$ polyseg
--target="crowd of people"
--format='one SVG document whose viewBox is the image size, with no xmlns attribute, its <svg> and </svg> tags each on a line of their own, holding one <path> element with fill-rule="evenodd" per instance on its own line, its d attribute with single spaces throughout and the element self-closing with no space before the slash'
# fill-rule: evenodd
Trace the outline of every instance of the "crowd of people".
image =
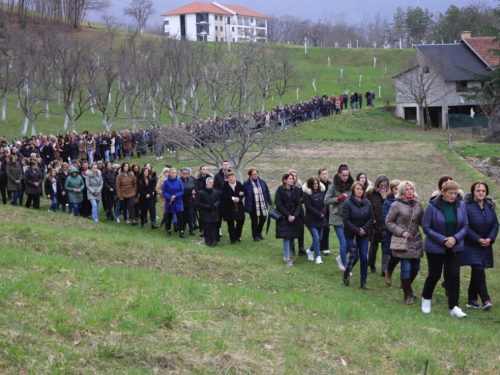
<svg viewBox="0 0 500 375">
<path fill-rule="evenodd" d="M 467 316 L 459 306 L 460 266 L 471 266 L 471 274 L 466 307 L 488 310 L 492 307 L 486 283 L 485 269 L 493 267 L 493 248 L 499 228 L 494 202 L 489 196 L 489 185 L 483 181 L 475 181 L 466 195 L 450 176 L 444 175 L 438 180 L 438 190 L 431 196 L 425 211 L 412 181 L 391 180 L 384 174 L 377 176 L 373 184 L 362 171 L 354 177 L 347 165 L 341 163 L 331 181 L 327 169 L 321 168 L 303 184 L 293 169 L 284 174 L 272 200 L 270 189 L 255 167 L 248 170 L 248 179 L 241 184 L 225 160 L 217 173 L 211 175 L 203 164 L 194 175 L 189 167 L 182 167 L 179 172 L 169 164 L 158 174 L 149 162 L 142 165 L 127 162 L 133 149 L 138 155 L 143 152 L 140 147 L 132 148 L 133 138 L 128 131 L 123 132 L 124 143 L 116 143 L 117 134 L 99 133 L 91 135 L 85 132 L 77 138 L 73 133 L 59 139 L 54 136 L 24 139 L 9 146 L 3 139 L 0 148 L 0 187 L 3 204 L 22 205 L 39 209 L 41 196 L 50 200 L 49 212 L 61 212 L 98 221 L 101 206 L 108 220 L 142 226 L 151 225 L 152 231 L 164 226 L 168 238 L 178 231 L 180 237 L 194 236 L 197 229 L 208 247 L 214 247 L 220 242 L 225 220 L 230 243 L 234 245 L 242 241 L 242 233 L 247 213 L 250 217 L 252 241 L 264 241 L 263 230 L 266 221 L 276 218 L 275 237 L 283 240 L 283 256 L 286 266 L 293 267 L 293 255 L 305 256 L 317 264 L 323 264 L 322 256 L 330 253 L 329 239 L 332 226 L 339 243 L 339 254 L 336 258 L 345 285 L 350 286 L 353 269 L 359 260 L 360 288 L 367 289 L 368 272 L 377 273 L 376 261 L 378 249 L 382 248 L 381 271 L 387 285 L 391 285 L 393 273 L 399 262 L 401 266 L 400 284 L 403 290 L 405 304 L 411 305 L 416 295 L 412 285 L 420 270 L 420 260 L 426 253 L 428 272 L 422 294 L 422 311 L 429 314 L 434 290 L 444 272 L 444 286 L 452 316 L 463 317 Z M 312 241 L 308 249 L 304 244 L 304 228 L 310 232 Z M 76 141 L 86 143 L 85 150 L 68 146 Z M 137 143 L 149 147 L 146 137 L 141 141 L 136 139 Z M 123 153 L 116 152 L 119 144 L 123 147 Z M 422 239 L 420 227 L 427 237 Z M 125 160 L 116 164 L 120 157 Z M 159 201 L 160 213 L 156 210 Z"/>
</svg>

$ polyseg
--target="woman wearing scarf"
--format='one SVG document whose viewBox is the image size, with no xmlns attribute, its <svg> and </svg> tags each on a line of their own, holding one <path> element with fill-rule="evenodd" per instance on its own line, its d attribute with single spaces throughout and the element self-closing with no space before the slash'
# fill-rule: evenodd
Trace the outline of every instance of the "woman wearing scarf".
<svg viewBox="0 0 500 375">
<path fill-rule="evenodd" d="M 236 176 L 232 171 L 226 174 L 227 181 L 223 183 L 221 191 L 221 211 L 223 218 L 227 223 L 231 244 L 241 241 L 241 235 L 245 219 L 245 214 L 243 200 L 245 194 L 244 191 L 243 186 L 240 182 L 236 180 Z"/>
<path fill-rule="evenodd" d="M 266 220 L 268 207 L 273 205 L 270 193 L 265 180 L 261 179 L 258 174 L 258 170 L 255 168 L 250 168 L 248 172 L 249 179 L 243 183 L 243 186 L 245 194 L 245 211 L 250 214 L 252 231 L 252 236 L 255 241 L 263 240 L 262 231 Z"/>
<path fill-rule="evenodd" d="M 400 259 L 401 263 L 401 283 L 403 287 L 405 304 L 409 305 L 413 304 L 413 299 L 416 296 L 411 286 L 420 269 L 420 260 L 423 256 L 423 240 L 419 228 L 422 224 L 424 211 L 415 191 L 414 184 L 409 181 L 403 181 L 399 184 L 398 193 L 395 202 L 391 205 L 385 220 L 385 224 L 388 230 L 395 236 L 407 238 L 407 246 L 405 251 L 392 251 L 393 256 Z"/>
</svg>

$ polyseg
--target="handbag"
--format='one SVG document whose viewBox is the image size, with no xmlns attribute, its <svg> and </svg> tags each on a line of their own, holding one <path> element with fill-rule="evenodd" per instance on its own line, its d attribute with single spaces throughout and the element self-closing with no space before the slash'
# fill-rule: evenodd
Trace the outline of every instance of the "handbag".
<svg viewBox="0 0 500 375">
<path fill-rule="evenodd" d="M 407 251 L 408 239 L 404 237 L 401 237 L 393 235 L 391 239 L 390 248 L 391 250 L 396 251 Z M 408 230 L 408 233 L 412 223 L 414 212 L 415 207 L 413 206 L 412 214 L 409 226 L 407 232 Z"/>
<path fill-rule="evenodd" d="M 269 213 L 269 215 L 272 219 L 277 220 L 282 219 L 283 217 L 283 215 L 278 211 L 274 208 L 272 208 Z"/>
</svg>

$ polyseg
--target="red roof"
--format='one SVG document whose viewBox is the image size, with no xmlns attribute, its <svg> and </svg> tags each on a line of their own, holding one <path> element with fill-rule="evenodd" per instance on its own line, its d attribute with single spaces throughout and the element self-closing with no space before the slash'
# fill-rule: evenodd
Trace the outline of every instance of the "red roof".
<svg viewBox="0 0 500 375">
<path fill-rule="evenodd" d="M 184 14 L 203 13 L 209 13 L 227 15 L 232 15 L 231 13 L 218 6 L 217 6 L 212 3 L 194 2 L 184 6 L 171 11 L 165 13 L 160 16 L 180 15 Z M 233 11 L 238 15 L 251 17 L 262 18 L 269 18 L 262 14 L 253 11 L 249 9 L 242 6 L 230 5 L 224 4 L 220 4 Z"/>
<path fill-rule="evenodd" d="M 232 14 L 223 9 L 211 3 L 194 2 L 179 8 L 163 14 L 160 16 L 166 16 L 177 15 L 197 13 L 210 13 L 217 14 L 230 15 Z"/>
<path fill-rule="evenodd" d="M 468 45 L 471 49 L 491 67 L 497 67 L 500 63 L 500 58 L 493 53 L 490 49 L 498 49 L 500 45 L 496 42 L 494 37 L 471 37 L 469 38 L 463 38 L 464 43 Z"/>
<path fill-rule="evenodd" d="M 233 5 L 221 4 L 224 6 L 232 10 L 238 14 L 239 15 L 252 17 L 261 18 L 268 18 L 268 17 L 262 14 L 253 11 L 249 9 L 242 6 Z"/>
</svg>

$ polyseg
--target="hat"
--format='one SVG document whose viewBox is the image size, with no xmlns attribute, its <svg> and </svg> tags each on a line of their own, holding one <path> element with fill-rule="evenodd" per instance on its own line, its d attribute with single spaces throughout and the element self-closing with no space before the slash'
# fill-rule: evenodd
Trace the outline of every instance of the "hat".
<svg viewBox="0 0 500 375">
<path fill-rule="evenodd" d="M 103 162 L 104 161 L 101 160 L 97 161 L 97 164 L 102 164 Z"/>
</svg>

